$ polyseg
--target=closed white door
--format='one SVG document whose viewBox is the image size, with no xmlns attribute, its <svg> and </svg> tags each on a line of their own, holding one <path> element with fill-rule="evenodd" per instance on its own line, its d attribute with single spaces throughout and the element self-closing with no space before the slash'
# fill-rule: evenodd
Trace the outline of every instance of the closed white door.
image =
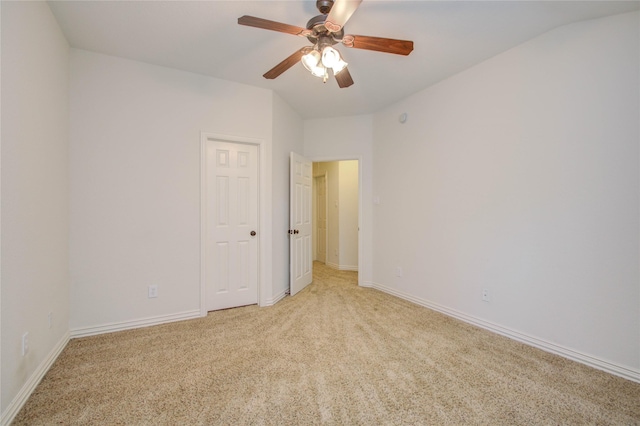
<svg viewBox="0 0 640 426">
<path fill-rule="evenodd" d="M 292 152 L 290 158 L 290 227 L 289 231 L 290 243 L 290 296 L 294 295 L 312 282 L 312 162 L 301 156 Z"/>
<path fill-rule="evenodd" d="M 316 248 L 317 260 L 323 263 L 326 263 L 326 253 L 327 231 L 327 199 L 326 176 L 322 175 L 315 178 L 316 188 L 316 218 L 317 222 L 316 243 Z"/>
<path fill-rule="evenodd" d="M 258 149 L 256 145 L 209 140 L 206 146 L 206 247 L 205 251 L 206 303 L 208 311 L 254 304 L 258 303 L 258 164 Z"/>
</svg>

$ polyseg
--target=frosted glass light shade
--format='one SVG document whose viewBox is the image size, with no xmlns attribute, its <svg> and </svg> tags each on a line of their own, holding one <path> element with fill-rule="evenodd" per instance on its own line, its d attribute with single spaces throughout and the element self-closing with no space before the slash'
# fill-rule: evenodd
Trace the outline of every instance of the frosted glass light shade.
<svg viewBox="0 0 640 426">
<path fill-rule="evenodd" d="M 326 73 L 326 68 L 321 65 L 323 64 L 319 64 L 319 65 L 312 68 L 310 70 L 313 75 L 317 77 L 324 77 Z"/>
<path fill-rule="evenodd" d="M 335 76 L 337 74 L 347 67 L 348 64 L 344 61 L 341 58 L 332 68 Z"/>
<path fill-rule="evenodd" d="M 325 67 L 329 68 L 333 68 L 341 59 L 339 52 L 331 47 L 328 46 L 323 49 L 322 54 L 322 63 Z"/>
<path fill-rule="evenodd" d="M 318 67 L 320 60 L 320 53 L 316 50 L 311 50 L 310 52 L 302 56 L 301 61 L 305 68 L 313 73 L 313 69 Z"/>
</svg>

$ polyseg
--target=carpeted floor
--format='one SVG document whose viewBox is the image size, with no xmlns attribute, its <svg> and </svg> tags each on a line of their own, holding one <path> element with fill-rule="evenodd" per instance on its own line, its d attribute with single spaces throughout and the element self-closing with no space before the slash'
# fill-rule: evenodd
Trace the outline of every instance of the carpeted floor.
<svg viewBox="0 0 640 426">
<path fill-rule="evenodd" d="M 60 424 L 205 425 L 382 424 L 477 425 L 576 424 L 640 424 L 640 385 L 541 351 L 466 324 L 386 294 L 356 286 L 356 273 L 334 271 L 315 263 L 314 283 L 294 297 L 288 297 L 271 308 L 246 307 L 215 312 L 201 319 L 72 340 L 13 422 L 20 425 Z"/>
</svg>

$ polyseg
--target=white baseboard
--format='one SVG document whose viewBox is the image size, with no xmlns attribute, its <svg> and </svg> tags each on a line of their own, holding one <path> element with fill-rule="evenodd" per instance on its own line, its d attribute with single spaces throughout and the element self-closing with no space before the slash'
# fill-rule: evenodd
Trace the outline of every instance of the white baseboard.
<svg viewBox="0 0 640 426">
<path fill-rule="evenodd" d="M 178 313 L 158 316 L 129 321 L 117 322 L 96 326 L 94 326 L 72 329 L 70 333 L 71 338 L 76 338 L 107 333 L 145 327 L 163 324 L 166 323 L 191 319 L 200 318 L 200 310 L 194 310 Z"/>
<path fill-rule="evenodd" d="M 463 313 L 414 296 L 392 288 L 376 283 L 368 283 L 373 288 L 430 309 L 479 327 L 540 349 L 592 367 L 629 380 L 640 383 L 640 371 L 616 364 L 536 337 Z M 361 285 L 364 287 L 369 285 Z"/>
<path fill-rule="evenodd" d="M 346 271 L 358 271 L 358 266 L 356 265 L 339 265 L 339 270 Z"/>
<path fill-rule="evenodd" d="M 276 295 L 272 298 L 266 300 L 265 307 L 274 305 L 281 300 L 288 294 L 288 290 L 283 290 L 280 294 Z"/>
<path fill-rule="evenodd" d="M 356 265 L 341 265 L 333 263 L 327 262 L 326 265 L 327 266 L 333 269 L 344 271 L 358 271 L 358 266 Z"/>
<path fill-rule="evenodd" d="M 66 346 L 70 339 L 70 335 L 68 331 L 53 348 L 44 360 L 40 364 L 15 397 L 7 407 L 0 419 L 0 425 L 9 425 L 14 419 L 45 375 Z"/>
<path fill-rule="evenodd" d="M 361 281 L 359 284 L 360 287 L 370 288 L 374 288 L 374 283 L 373 283 L 369 281 Z M 380 290 L 383 291 L 385 290 Z"/>
</svg>

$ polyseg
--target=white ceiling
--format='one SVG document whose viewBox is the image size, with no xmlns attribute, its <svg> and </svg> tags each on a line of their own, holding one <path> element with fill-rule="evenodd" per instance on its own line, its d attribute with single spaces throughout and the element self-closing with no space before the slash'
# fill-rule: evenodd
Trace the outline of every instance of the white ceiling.
<svg viewBox="0 0 640 426">
<path fill-rule="evenodd" d="M 341 90 L 332 77 L 325 85 L 298 64 L 274 80 L 265 80 L 262 75 L 296 50 L 310 43 L 304 38 L 282 33 L 238 25 L 236 19 L 244 14 L 304 27 L 310 18 L 319 14 L 313 0 L 297 1 L 49 1 L 50 6 L 71 46 L 82 49 L 188 71 L 274 90 L 304 118 L 340 116 L 370 113 L 560 25 L 640 9 L 640 1 L 394 1 L 365 0 L 346 25 L 344 33 L 414 40 L 414 50 L 408 57 L 338 46 L 356 84 Z"/>
</svg>

